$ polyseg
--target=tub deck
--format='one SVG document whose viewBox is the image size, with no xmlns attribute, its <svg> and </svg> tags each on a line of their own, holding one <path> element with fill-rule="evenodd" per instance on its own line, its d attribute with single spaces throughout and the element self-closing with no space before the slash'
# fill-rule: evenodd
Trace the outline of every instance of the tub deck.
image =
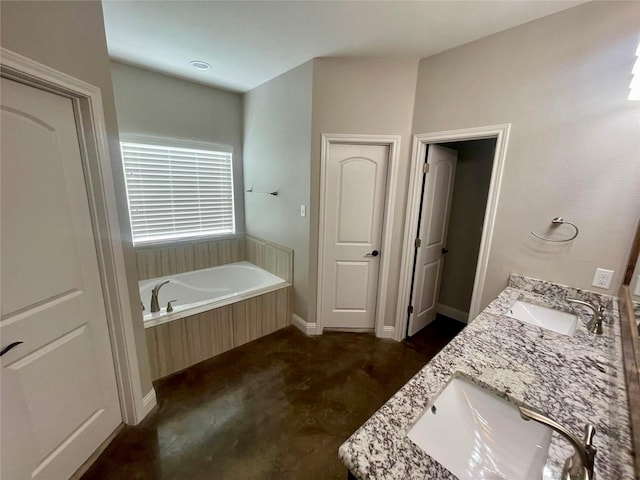
<svg viewBox="0 0 640 480">
<path fill-rule="evenodd" d="M 247 261 L 243 261 L 200 270 L 154 278 L 139 282 L 140 295 L 145 308 L 144 321 L 145 329 L 185 317 L 202 313 L 212 309 L 225 306 L 274 291 L 291 285 L 291 283 Z M 150 300 L 152 288 L 158 283 L 168 279 L 173 281 L 160 289 L 159 300 L 161 311 L 154 313 L 150 313 Z M 166 313 L 166 305 L 168 301 L 175 300 L 172 304 L 174 308 L 172 313 Z"/>
</svg>

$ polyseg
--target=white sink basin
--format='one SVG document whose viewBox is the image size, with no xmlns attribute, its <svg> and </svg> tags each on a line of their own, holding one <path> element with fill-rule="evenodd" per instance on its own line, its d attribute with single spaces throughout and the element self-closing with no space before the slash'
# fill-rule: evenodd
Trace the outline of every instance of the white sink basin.
<svg viewBox="0 0 640 480">
<path fill-rule="evenodd" d="M 522 420 L 515 406 L 461 377 L 454 377 L 408 433 L 409 438 L 424 451 L 461 480 L 537 480 L 541 478 L 548 453 L 551 435 L 550 429 L 536 422 Z"/>
<path fill-rule="evenodd" d="M 520 301 L 516 301 L 509 309 L 506 315 L 511 318 L 549 330 L 570 336 L 574 333 L 577 325 L 578 317 L 574 314 L 560 311 Z"/>
</svg>

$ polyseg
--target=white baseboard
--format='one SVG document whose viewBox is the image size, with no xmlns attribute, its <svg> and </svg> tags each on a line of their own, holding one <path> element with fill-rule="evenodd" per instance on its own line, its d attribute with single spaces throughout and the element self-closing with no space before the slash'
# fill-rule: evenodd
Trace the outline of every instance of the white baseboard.
<svg viewBox="0 0 640 480">
<path fill-rule="evenodd" d="M 317 323 L 309 323 L 304 320 L 296 314 L 292 314 L 292 318 L 291 323 L 304 333 L 307 335 L 317 335 Z"/>
<path fill-rule="evenodd" d="M 143 418 L 146 417 L 157 404 L 157 401 L 155 389 L 152 388 L 144 397 L 142 403 L 143 409 L 142 414 L 143 412 Z"/>
<path fill-rule="evenodd" d="M 469 313 L 438 303 L 437 306 L 437 313 L 439 313 L 453 319 L 466 324 L 468 321 Z"/>
<path fill-rule="evenodd" d="M 387 338 L 396 340 L 396 327 L 394 326 L 388 326 L 384 325 L 383 328 L 382 332 L 377 336 L 380 338 Z"/>
<path fill-rule="evenodd" d="M 317 335 L 317 324 L 307 322 L 297 315 L 292 313 L 291 323 L 295 326 L 301 331 L 307 335 Z M 396 339 L 396 328 L 393 326 L 383 326 L 383 330 L 379 336 L 379 338 L 383 338 Z"/>
</svg>

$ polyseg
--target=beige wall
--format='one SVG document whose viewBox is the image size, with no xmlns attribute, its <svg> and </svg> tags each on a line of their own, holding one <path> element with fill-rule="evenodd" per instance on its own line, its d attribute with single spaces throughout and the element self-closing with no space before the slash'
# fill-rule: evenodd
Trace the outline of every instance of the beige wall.
<svg viewBox="0 0 640 480">
<path fill-rule="evenodd" d="M 391 259 L 390 285 L 398 284 L 411 134 L 505 123 L 512 124 L 483 304 L 495 296 L 506 283 L 510 271 L 588 288 L 597 266 L 616 270 L 612 293 L 616 292 L 639 212 L 640 103 L 625 100 L 638 36 L 636 17 L 640 16 L 640 3 L 630 2 L 604 3 L 592 2 L 457 48 L 420 61 L 388 60 L 319 58 L 247 93 L 244 157 L 246 185 L 257 189 L 280 180 L 278 198 L 245 197 L 248 233 L 295 249 L 295 312 L 308 321 L 315 322 L 320 147 L 321 133 L 398 134 L 402 137 Z M 123 232 L 133 312 L 137 312 L 138 297 L 118 147 L 118 132 L 100 3 L 88 2 L 2 2 L 2 45 L 102 88 Z M 572 243 L 561 247 L 539 243 L 527 234 L 532 229 L 544 234 L 550 219 L 559 214 L 581 226 L 581 235 Z M 129 67 L 115 65 L 115 79 L 142 77 L 154 86 L 136 89 L 147 113 L 162 85 L 189 83 Z M 185 136 L 213 133 L 216 120 L 207 116 L 205 121 L 179 131 L 180 125 L 169 128 Z M 167 135 L 167 115 L 158 114 L 142 134 Z M 121 115 L 123 132 L 146 122 L 138 110 Z M 396 292 L 393 288 L 387 300 L 386 325 L 395 323 Z M 139 356 L 146 389 L 149 378 L 146 354 Z M 136 328 L 139 352 L 146 352 L 141 322 Z M 308 219 L 299 217 L 299 204 L 309 205 Z M 121 111 L 129 110 L 129 102 L 122 102 Z"/>
<path fill-rule="evenodd" d="M 596 266 L 616 271 L 610 294 L 618 291 L 639 212 L 640 200 L 640 134 L 640 103 L 627 101 L 630 74 L 639 37 L 640 2 L 591 2 L 515 28 L 420 61 L 413 132 L 422 133 L 506 123 L 512 123 L 489 263 L 482 299 L 483 307 L 504 287 L 511 272 L 590 289 Z M 560 215 L 581 227 L 580 236 L 570 244 L 556 245 L 540 242 L 530 236 L 530 230 L 546 234 L 550 219 Z"/>
<path fill-rule="evenodd" d="M 115 111 L 109 62 L 104 31 L 101 3 L 93 1 L 78 2 L 20 1 L 3 1 L 1 8 L 1 45 L 6 48 L 101 88 L 114 177 L 113 181 L 119 198 L 118 205 L 122 238 L 113 240 L 123 242 L 133 318 L 140 321 L 134 322 L 134 328 L 143 395 L 151 389 L 151 379 L 145 338 L 140 307 L 134 253 L 132 248 L 119 147 L 118 128 Z"/>
<path fill-rule="evenodd" d="M 312 60 L 248 92 L 244 99 L 244 179 L 246 187 L 260 192 L 278 190 L 278 196 L 249 193 L 245 193 L 246 229 L 248 234 L 291 248 L 294 252 L 294 278 L 293 312 L 303 318 L 307 318 L 309 245 L 309 217 L 300 217 L 300 205 L 309 206 L 309 181 L 311 134 L 311 93 L 313 69 Z"/>
<path fill-rule="evenodd" d="M 496 143 L 495 139 L 487 139 L 446 144 L 445 146 L 458 152 L 453 194 L 446 247 L 449 251 L 446 256 L 438 301 L 439 303 L 466 313 L 469 312 L 482 233 L 487 198 L 491 176 Z"/>
<path fill-rule="evenodd" d="M 392 242 L 389 250 L 382 253 L 390 259 L 389 289 L 385 319 L 385 325 L 394 325 L 395 319 L 397 289 L 392 287 L 398 284 L 402 244 L 409 161 L 411 146 L 411 122 L 417 76 L 418 62 L 409 60 L 321 58 L 314 60 L 311 177 L 311 189 L 309 283 L 308 322 L 316 322 L 318 238 L 321 137 L 323 133 L 334 134 L 393 134 L 401 136 L 395 216 L 392 228 Z"/>
<path fill-rule="evenodd" d="M 236 215 L 236 229 L 239 234 L 244 232 L 244 211 L 242 141 L 242 119 L 243 113 L 242 98 L 240 94 L 221 90 L 123 64 L 112 62 L 111 68 L 120 135 L 131 134 L 229 145 L 233 147 L 234 189 L 234 199 Z"/>
</svg>

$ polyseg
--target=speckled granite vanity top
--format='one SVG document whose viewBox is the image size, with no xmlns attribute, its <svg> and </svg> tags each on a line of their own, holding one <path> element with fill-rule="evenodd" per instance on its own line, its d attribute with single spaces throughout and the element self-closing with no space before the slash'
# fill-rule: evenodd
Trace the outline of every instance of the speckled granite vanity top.
<svg viewBox="0 0 640 480">
<path fill-rule="evenodd" d="M 594 442 L 598 450 L 595 463 L 597 480 L 634 479 L 628 410 L 621 353 L 618 311 L 612 297 L 512 274 L 507 288 L 447 346 L 405 385 L 339 448 L 339 458 L 358 479 L 457 479 L 454 475 L 426 454 L 407 437 L 407 432 L 456 372 L 469 376 L 515 404 L 523 404 L 548 415 L 581 436 L 585 424 L 593 423 L 597 431 Z M 606 307 L 604 335 L 590 334 L 581 322 L 572 337 L 527 325 L 506 317 L 507 310 L 518 299 L 569 311 L 575 307 L 566 302 L 565 298 L 576 298 Z M 563 463 L 574 449 L 554 432 L 543 476 L 544 480 L 559 479 Z M 575 309 L 585 319 L 591 315 L 580 307 Z"/>
</svg>

